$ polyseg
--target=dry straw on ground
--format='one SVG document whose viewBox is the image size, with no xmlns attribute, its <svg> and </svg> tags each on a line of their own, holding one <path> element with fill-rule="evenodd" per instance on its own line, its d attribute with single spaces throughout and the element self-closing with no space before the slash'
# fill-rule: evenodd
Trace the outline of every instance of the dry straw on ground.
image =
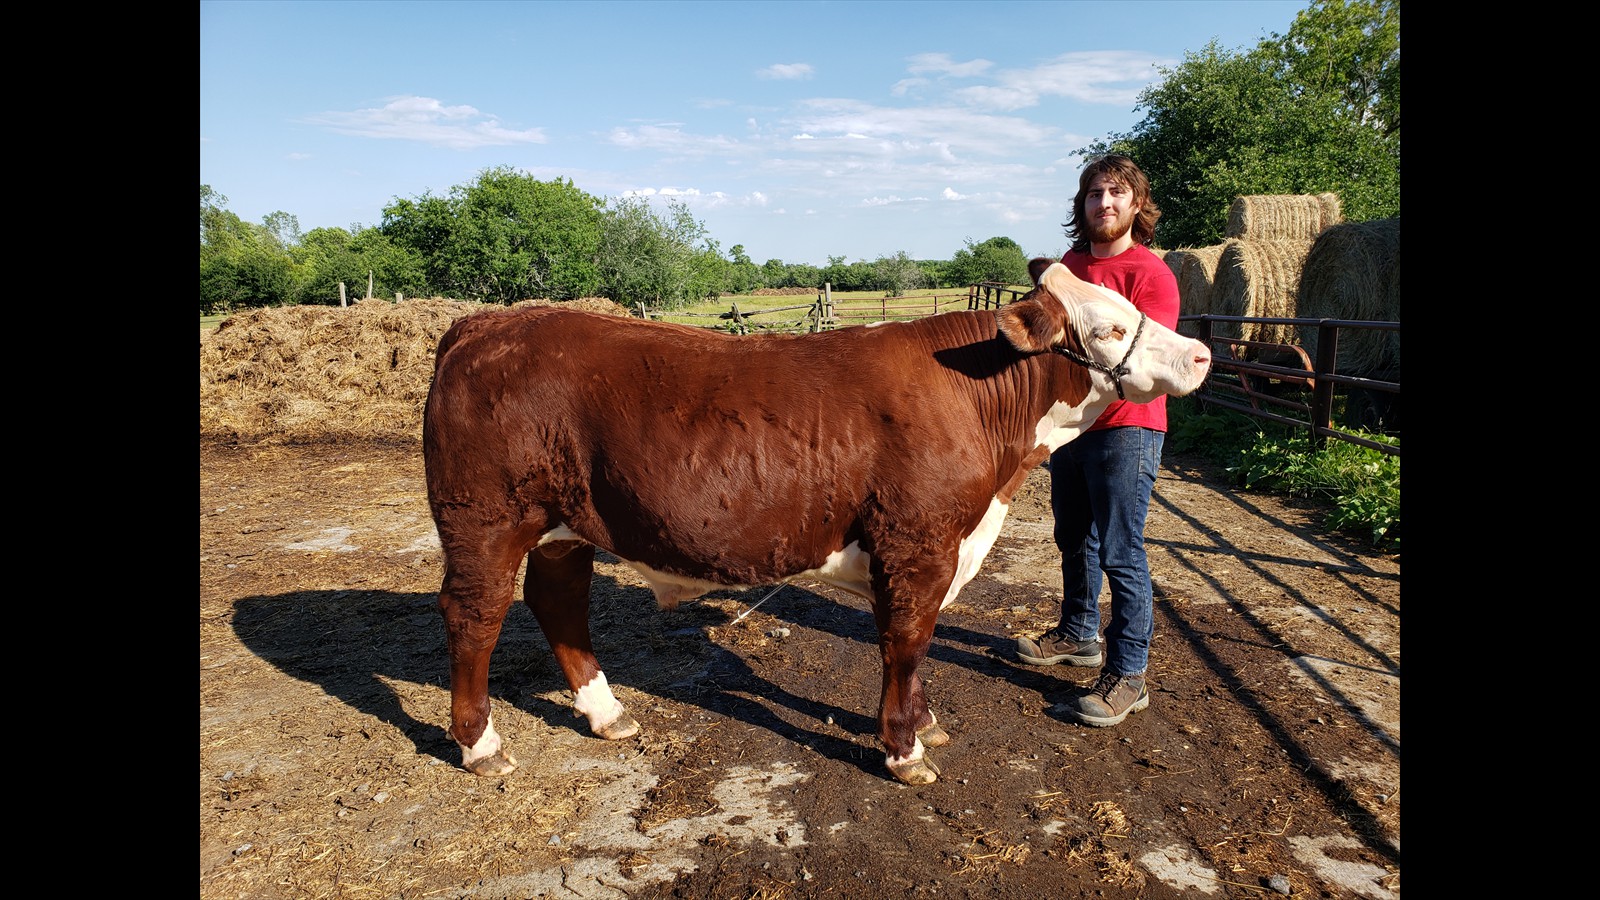
<svg viewBox="0 0 1600 900">
<path fill-rule="evenodd" d="M 1301 317 L 1370 321 L 1400 321 L 1400 220 L 1394 218 L 1367 222 L 1341 224 L 1325 232 L 1313 245 L 1305 261 L 1299 287 L 1298 303 Z M 1337 369 L 1341 374 L 1398 376 L 1400 365 L 1400 332 L 1342 328 L 1338 336 Z M 1297 339 L 1314 357 L 1319 343 L 1317 327 L 1302 326 Z"/>
<path fill-rule="evenodd" d="M 1226 237 L 1247 240 L 1313 240 L 1324 230 L 1343 221 L 1339 196 L 1333 192 L 1311 195 L 1247 195 L 1237 197 L 1229 210 Z"/>
<path fill-rule="evenodd" d="M 1219 257 L 1211 294 L 1211 314 L 1230 316 L 1294 318 L 1299 314 L 1296 300 L 1303 264 L 1312 245 L 1311 240 L 1235 240 L 1227 243 Z M 1294 343 L 1298 338 L 1293 325 L 1253 323 L 1226 323 L 1217 327 L 1217 333 L 1249 340 L 1273 343 Z"/>
<path fill-rule="evenodd" d="M 438 341 L 455 319 L 488 306 L 482 303 L 441 299 L 385 300 L 366 299 L 347 307 L 301 306 L 254 309 L 233 315 L 200 340 L 200 435 L 252 441 L 319 440 L 347 436 L 381 439 L 418 439 Z M 627 310 L 605 298 L 587 298 L 561 303 L 544 300 L 524 301 L 521 305 L 562 305 L 627 316 Z"/>
</svg>

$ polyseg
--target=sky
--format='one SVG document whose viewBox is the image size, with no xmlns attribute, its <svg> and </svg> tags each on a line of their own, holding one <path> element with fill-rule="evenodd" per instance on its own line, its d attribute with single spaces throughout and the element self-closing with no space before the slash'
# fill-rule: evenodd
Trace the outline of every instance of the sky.
<svg viewBox="0 0 1600 900">
<path fill-rule="evenodd" d="M 485 169 L 507 167 L 544 182 L 563 179 L 596 198 L 646 197 L 658 211 L 682 203 L 727 257 L 737 245 L 756 264 L 872 261 L 903 252 L 912 259 L 947 260 L 969 245 L 1004 235 L 1030 255 L 1058 255 L 1070 245 L 1064 230 L 1086 145 L 1137 127 L 1139 92 L 1209 42 L 1238 53 L 1288 29 L 1309 0 L 1056 0 L 1049 2 L 934 0 L 643 0 L 637 3 L 602 0 L 334 0 L 200 0 L 200 182 L 226 198 L 223 207 L 253 224 L 278 211 L 295 216 L 301 229 L 378 227 L 386 205 L 469 187 Z"/>
</svg>

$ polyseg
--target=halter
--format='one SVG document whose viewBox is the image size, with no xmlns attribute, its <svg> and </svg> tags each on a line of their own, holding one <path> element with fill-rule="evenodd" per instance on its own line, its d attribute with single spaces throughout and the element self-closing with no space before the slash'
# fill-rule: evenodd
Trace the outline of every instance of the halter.
<svg viewBox="0 0 1600 900">
<path fill-rule="evenodd" d="M 1113 368 L 1089 359 L 1085 356 L 1064 347 L 1051 348 L 1056 352 L 1072 361 L 1089 369 L 1101 372 L 1112 378 L 1119 399 L 1125 399 L 1121 378 L 1129 373 L 1127 365 L 1147 320 L 1147 316 L 1141 311 L 1139 322 L 1127 351 L 1122 360 Z"/>
</svg>

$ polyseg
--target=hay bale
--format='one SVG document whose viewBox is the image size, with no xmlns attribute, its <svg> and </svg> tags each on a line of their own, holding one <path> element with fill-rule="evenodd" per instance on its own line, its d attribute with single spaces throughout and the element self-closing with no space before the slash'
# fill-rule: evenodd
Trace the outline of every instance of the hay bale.
<svg viewBox="0 0 1600 900">
<path fill-rule="evenodd" d="M 1325 193 L 1312 195 L 1249 195 L 1237 197 L 1229 210 L 1226 236 L 1233 239 L 1254 240 L 1314 240 L 1323 230 L 1342 221 L 1340 202 L 1337 194 Z"/>
<path fill-rule="evenodd" d="M 1222 252 L 1223 244 L 1209 247 L 1178 249 L 1169 254 L 1169 267 L 1172 255 L 1180 257 L 1175 270 L 1180 296 L 1180 315 L 1204 315 L 1214 313 L 1211 295 L 1217 264 Z"/>
<path fill-rule="evenodd" d="M 1397 218 L 1358 223 L 1345 223 L 1329 229 L 1314 243 L 1305 262 L 1298 299 L 1301 317 L 1369 321 L 1400 321 L 1400 224 Z M 1400 332 L 1340 329 L 1336 366 L 1340 374 L 1398 376 L 1400 365 Z M 1320 333 L 1316 327 L 1301 326 L 1299 341 L 1314 359 Z"/>
<path fill-rule="evenodd" d="M 1309 240 L 1234 240 L 1226 243 L 1218 259 L 1211 295 L 1211 313 L 1218 315 L 1253 317 L 1273 317 L 1292 318 L 1298 315 L 1297 295 L 1303 264 L 1313 243 Z M 1293 325 L 1249 323 L 1238 326 L 1227 323 L 1229 328 L 1218 327 L 1217 333 L 1249 340 L 1276 343 L 1296 343 L 1299 335 Z M 1245 353 L 1246 358 L 1253 358 L 1254 354 Z"/>
<path fill-rule="evenodd" d="M 363 299 L 347 307 L 301 306 L 253 309 L 230 316 L 216 329 L 202 335 L 200 345 L 200 435 L 237 440 L 322 440 L 343 437 L 418 440 L 438 342 L 450 325 L 464 315 L 496 305 L 433 298 L 401 301 Z M 524 301 L 515 305 L 563 305 L 626 316 L 627 310 L 605 298 L 584 298 L 563 304 L 547 300 Z"/>
</svg>

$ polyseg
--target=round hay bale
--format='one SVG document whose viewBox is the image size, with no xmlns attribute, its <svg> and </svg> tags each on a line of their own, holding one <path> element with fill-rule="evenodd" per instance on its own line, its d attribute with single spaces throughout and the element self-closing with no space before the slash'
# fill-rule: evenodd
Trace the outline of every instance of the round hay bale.
<svg viewBox="0 0 1600 900">
<path fill-rule="evenodd" d="M 1330 229 L 1317 239 L 1307 256 L 1299 288 L 1300 317 L 1366 321 L 1400 321 L 1400 291 L 1399 284 L 1400 230 L 1399 217 L 1358 223 L 1344 223 Z M 1340 374 L 1370 376 L 1398 376 L 1400 365 L 1400 332 L 1359 329 L 1340 329 L 1336 366 Z M 1300 343 L 1314 359 L 1319 341 L 1319 329 L 1314 326 L 1300 326 Z"/>
<path fill-rule="evenodd" d="M 1211 311 L 1214 315 L 1292 318 L 1298 316 L 1297 293 L 1303 264 L 1312 245 L 1310 240 L 1283 240 L 1277 241 L 1236 240 L 1225 243 L 1218 259 L 1211 295 Z M 1219 328 L 1217 333 L 1248 340 L 1275 343 L 1296 343 L 1299 337 L 1293 325 L 1245 323 L 1233 330 Z M 1246 351 L 1245 358 L 1255 358 L 1258 354 Z"/>
<path fill-rule="evenodd" d="M 1180 293 L 1180 315 L 1204 315 L 1214 313 L 1212 298 L 1213 285 L 1217 265 L 1223 249 L 1223 245 L 1180 249 L 1171 255 L 1182 255 L 1175 273 Z"/>
<path fill-rule="evenodd" d="M 1342 221 L 1339 198 L 1333 192 L 1313 195 L 1249 195 L 1237 197 L 1229 210 L 1226 237 L 1248 240 L 1314 240 L 1323 230 Z"/>
<path fill-rule="evenodd" d="M 499 305 L 435 298 L 401 300 L 362 299 L 347 307 L 311 305 L 248 310 L 229 317 L 215 330 L 202 334 L 200 349 L 200 434 L 236 440 L 320 440 L 351 436 L 381 439 L 418 439 L 439 338 L 461 316 Z M 629 312 L 606 298 L 584 298 L 573 301 L 530 300 L 515 306 L 561 305 L 624 316 Z"/>
</svg>

